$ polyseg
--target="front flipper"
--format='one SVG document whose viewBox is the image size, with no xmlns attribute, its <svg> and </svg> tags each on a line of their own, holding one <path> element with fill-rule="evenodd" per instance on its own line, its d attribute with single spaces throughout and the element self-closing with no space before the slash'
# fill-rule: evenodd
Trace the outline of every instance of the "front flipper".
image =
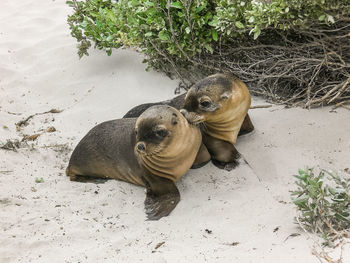
<svg viewBox="0 0 350 263">
<path fill-rule="evenodd" d="M 145 202 L 145 209 L 147 216 L 147 220 L 158 220 L 161 218 L 170 214 L 180 200 L 180 194 L 174 182 L 168 179 L 157 176 L 150 173 L 146 172 L 144 177 L 142 179 L 146 187 L 147 191 Z"/>
<path fill-rule="evenodd" d="M 211 159 L 211 157 L 205 145 L 202 143 L 196 157 L 194 162 L 192 166 L 191 165 L 191 169 L 195 169 L 200 168 L 207 164 Z"/>
<path fill-rule="evenodd" d="M 212 158 L 212 163 L 217 167 L 220 169 L 223 169 L 227 171 L 230 171 L 237 167 L 239 164 L 240 163 L 236 160 L 231 161 L 233 162 L 221 162 L 217 160 L 213 159 Z"/>
<path fill-rule="evenodd" d="M 244 135 L 249 133 L 253 131 L 254 129 L 254 125 L 253 125 L 249 116 L 247 112 L 247 115 L 246 115 L 244 120 L 241 126 L 238 136 Z"/>
<path fill-rule="evenodd" d="M 240 158 L 240 154 L 239 153 L 234 146 L 234 145 L 226 141 L 221 140 L 213 137 L 204 133 L 203 134 L 203 142 L 207 148 L 211 156 L 213 164 L 217 167 L 225 170 L 230 171 L 239 165 L 239 163 L 238 159 Z"/>
<path fill-rule="evenodd" d="M 148 220 L 158 220 L 164 216 L 168 216 L 175 207 L 180 200 L 180 196 L 179 192 L 160 195 L 155 195 L 150 192 L 148 192 L 145 201 L 145 208 Z"/>
<path fill-rule="evenodd" d="M 94 183 L 99 184 L 104 183 L 110 179 L 104 177 L 98 176 L 94 176 L 79 174 L 79 170 L 77 169 L 73 166 L 73 167 L 69 165 L 66 170 L 66 175 L 69 176 L 71 181 L 81 182 L 86 183 Z"/>
</svg>

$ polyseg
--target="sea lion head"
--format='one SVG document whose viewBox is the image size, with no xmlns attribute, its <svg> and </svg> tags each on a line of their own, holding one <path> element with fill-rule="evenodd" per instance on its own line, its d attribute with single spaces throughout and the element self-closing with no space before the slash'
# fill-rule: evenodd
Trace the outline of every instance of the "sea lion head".
<svg viewBox="0 0 350 263">
<path fill-rule="evenodd" d="M 233 94 L 232 85 L 232 76 L 225 74 L 216 74 L 205 78 L 201 80 L 191 87 L 186 96 L 185 101 L 184 109 L 180 111 L 185 115 L 189 122 L 196 124 L 202 122 L 209 121 L 214 118 L 221 113 L 226 111 L 228 107 L 231 107 L 231 98 Z"/>
<path fill-rule="evenodd" d="M 193 163 L 201 144 L 202 137 L 198 127 L 191 125 L 177 109 L 167 105 L 157 105 L 149 108 L 138 117 L 135 126 L 136 141 L 134 151 L 139 161 L 143 166 L 154 174 L 163 177 L 176 181 L 190 168 Z"/>
<path fill-rule="evenodd" d="M 235 144 L 238 133 L 250 106 L 251 100 L 248 88 L 242 81 L 229 74 L 215 74 L 203 79 L 195 84 L 187 93 L 185 100 L 184 108 L 180 110 L 190 124 L 196 124 L 203 123 L 203 131 L 213 137 L 222 140 Z"/>
<path fill-rule="evenodd" d="M 176 109 L 166 105 L 157 105 L 151 107 L 144 112 L 140 115 L 136 122 L 135 128 L 136 142 L 135 149 L 135 153 L 139 155 L 144 155 L 151 156 L 158 153 L 162 151 L 172 144 L 175 139 L 180 135 L 182 129 L 184 129 L 186 125 L 188 125 L 186 120 Z"/>
</svg>

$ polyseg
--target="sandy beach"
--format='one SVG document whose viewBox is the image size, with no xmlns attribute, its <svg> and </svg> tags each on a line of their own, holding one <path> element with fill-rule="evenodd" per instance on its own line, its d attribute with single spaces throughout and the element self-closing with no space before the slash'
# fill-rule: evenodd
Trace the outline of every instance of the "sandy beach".
<svg viewBox="0 0 350 263">
<path fill-rule="evenodd" d="M 19 140 L 16 150 L 0 149 L 0 263 L 25 262 L 218 262 L 314 263 L 321 262 L 311 253 L 318 236 L 305 234 L 293 220 L 296 210 L 290 199 L 290 191 L 296 189 L 294 176 L 299 168 L 312 167 L 343 171 L 350 166 L 350 111 L 341 107 L 335 110 L 329 107 L 307 110 L 299 108 L 287 109 L 279 105 L 249 110 L 256 131 L 238 138 L 237 148 L 248 163 L 243 162 L 231 172 L 220 170 L 210 163 L 202 168 L 189 171 L 177 184 L 181 194 L 181 201 L 170 215 L 158 221 L 146 221 L 144 210 L 145 189 L 115 179 L 102 184 L 71 182 L 64 174 L 71 152 L 79 141 L 93 126 L 104 121 L 120 118 L 132 107 L 145 102 L 154 102 L 172 98 L 179 82 L 154 71 L 146 72 L 142 55 L 132 50 L 118 50 L 109 57 L 102 51 L 90 50 L 90 57 L 78 58 L 75 39 L 71 38 L 66 19 L 71 10 L 63 0 L 2 0 L 0 4 L 0 146 L 9 141 Z M 343 262 L 350 262 L 350 244 L 344 251 Z M 253 106 L 270 104 L 260 98 L 253 98 Z M 329 252 L 334 258 L 338 257 L 339 249 Z M 28 119 L 24 124 L 16 128 L 16 123 Z"/>
</svg>

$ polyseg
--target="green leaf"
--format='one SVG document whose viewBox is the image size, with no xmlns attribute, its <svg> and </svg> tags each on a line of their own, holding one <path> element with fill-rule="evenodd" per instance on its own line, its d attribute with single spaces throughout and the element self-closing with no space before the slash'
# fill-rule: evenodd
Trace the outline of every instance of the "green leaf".
<svg viewBox="0 0 350 263">
<path fill-rule="evenodd" d="M 114 39 L 113 35 L 109 35 L 106 39 L 106 41 L 110 42 Z"/>
<path fill-rule="evenodd" d="M 244 28 L 244 26 L 240 21 L 236 21 L 235 24 L 236 27 L 240 29 Z"/>
<path fill-rule="evenodd" d="M 342 212 L 342 216 L 347 217 L 349 217 L 350 215 L 350 213 L 348 212 Z"/>
<path fill-rule="evenodd" d="M 259 36 L 261 33 L 261 31 L 258 27 L 254 33 L 254 40 L 256 40 Z"/>
<path fill-rule="evenodd" d="M 74 6 L 74 5 L 73 1 L 66 1 L 66 5 L 67 4 L 70 6 Z"/>
<path fill-rule="evenodd" d="M 208 25 L 211 26 L 216 27 L 217 26 L 219 22 L 219 18 L 215 16 L 212 21 L 208 22 Z"/>
<path fill-rule="evenodd" d="M 321 17 L 320 15 L 318 19 L 321 21 L 324 21 L 326 16 L 324 15 L 321 15 Z"/>
<path fill-rule="evenodd" d="M 298 169 L 298 174 L 302 176 L 303 175 L 305 175 L 305 171 L 302 169 Z"/>
<path fill-rule="evenodd" d="M 170 8 L 171 7 L 179 9 L 182 9 L 182 5 L 181 2 L 171 2 L 170 4 Z"/>
<path fill-rule="evenodd" d="M 154 34 L 152 32 L 148 32 L 145 34 L 146 37 L 150 37 Z"/>
<path fill-rule="evenodd" d="M 255 21 L 255 17 L 253 16 L 251 16 L 248 21 L 249 23 L 253 23 Z"/>
<path fill-rule="evenodd" d="M 88 25 L 88 21 L 86 20 L 84 20 L 80 25 L 81 28 L 85 29 Z"/>
<path fill-rule="evenodd" d="M 203 5 L 198 7 L 197 7 L 195 12 L 198 13 L 199 13 L 207 6 Z"/>
<path fill-rule="evenodd" d="M 346 222 L 350 222 L 350 220 L 338 213 L 337 214 L 336 212 L 335 217 L 342 221 Z"/>
<path fill-rule="evenodd" d="M 329 187 L 328 191 L 329 189 L 329 191 L 332 195 L 336 195 L 337 193 L 336 189 L 335 189 L 331 187 Z"/>
<path fill-rule="evenodd" d="M 165 30 L 161 31 L 158 33 L 158 37 L 163 41 L 169 41 L 170 39 L 170 38 L 169 34 L 165 31 L 163 31 Z"/>
<path fill-rule="evenodd" d="M 206 44 L 205 43 L 204 48 L 210 52 L 212 55 L 213 53 L 213 48 L 208 44 Z"/>
<path fill-rule="evenodd" d="M 306 204 L 309 198 L 307 197 L 300 197 L 302 198 L 298 198 L 294 200 L 293 201 L 294 204 L 301 207 L 306 207 Z"/>
<path fill-rule="evenodd" d="M 212 30 L 212 36 L 215 41 L 218 41 L 218 32 L 216 30 Z"/>
<path fill-rule="evenodd" d="M 35 178 L 35 182 L 38 183 L 43 183 L 44 181 L 45 180 L 41 177 L 42 178 Z"/>
<path fill-rule="evenodd" d="M 145 4 L 146 6 L 153 7 L 154 5 L 155 4 L 151 1 L 146 1 Z"/>
</svg>

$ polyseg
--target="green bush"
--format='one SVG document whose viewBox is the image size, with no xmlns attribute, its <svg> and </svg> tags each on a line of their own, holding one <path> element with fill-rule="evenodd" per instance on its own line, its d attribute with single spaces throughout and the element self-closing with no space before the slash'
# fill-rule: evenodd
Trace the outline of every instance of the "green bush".
<svg viewBox="0 0 350 263">
<path fill-rule="evenodd" d="M 307 169 L 305 170 L 299 170 L 299 175 L 296 176 L 298 189 L 292 193 L 292 198 L 293 202 L 297 207 L 300 212 L 299 218 L 299 222 L 305 226 L 309 230 L 316 233 L 320 233 L 325 240 L 329 243 L 336 238 L 341 238 L 344 231 L 350 232 L 350 178 L 347 180 L 336 174 L 322 170 L 319 175 L 315 175 L 312 169 Z M 324 176 L 328 174 L 328 178 Z"/>
<path fill-rule="evenodd" d="M 188 80 L 192 82 L 208 73 L 218 71 L 230 71 L 237 75 L 247 82 L 254 81 L 257 85 L 259 72 L 258 68 L 252 72 L 248 72 L 244 69 L 256 63 L 261 67 L 270 68 L 277 60 L 272 63 L 261 63 L 250 59 L 251 55 L 246 52 L 238 52 L 234 50 L 241 47 L 264 46 L 274 46 L 276 51 L 282 48 L 313 41 L 329 30 L 342 27 L 346 31 L 350 12 L 349 0 L 274 0 L 270 1 L 244 0 L 180 0 L 176 1 L 164 0 L 153 1 L 147 0 L 138 1 L 134 0 L 90 0 L 82 1 L 75 0 L 66 2 L 74 9 L 74 13 L 67 18 L 72 34 L 78 41 L 78 56 L 88 55 L 88 50 L 93 44 L 96 48 L 105 50 L 109 56 L 114 48 L 127 47 L 135 47 L 146 55 L 146 62 L 152 67 L 170 74 L 174 73 L 184 81 Z M 318 78 L 297 71 L 298 76 L 289 77 L 278 84 L 285 86 L 284 82 L 289 81 L 288 87 L 295 95 L 295 89 L 298 85 L 305 86 L 303 79 L 310 82 L 312 86 L 318 86 L 315 82 Z M 274 76 L 285 76 L 283 70 L 287 71 L 290 65 L 286 65 L 277 73 L 272 73 L 263 85 L 267 90 L 274 82 Z M 311 51 L 315 44 L 307 45 L 306 52 L 316 52 L 328 43 L 321 43 Z M 268 61 L 271 51 L 267 50 L 262 52 Z M 319 36 L 309 30 L 320 29 Z M 317 66 L 313 65 L 310 69 L 311 75 Z M 330 44 L 330 48 L 335 45 L 333 39 Z M 349 69 L 349 65 L 345 64 L 345 72 Z M 343 71 L 338 77 L 345 78 Z M 317 98 L 325 93 L 316 93 Z M 234 67 L 241 62 L 247 64 Z M 340 50 L 345 55 L 348 50 Z M 335 35 L 337 42 L 340 35 Z M 339 50 L 332 50 L 338 55 Z M 340 34 L 345 32 L 332 31 Z M 307 97 L 310 101 L 310 91 Z"/>
<path fill-rule="evenodd" d="M 80 42 L 79 51 L 80 56 L 88 54 L 87 50 L 93 41 L 98 49 L 106 49 L 107 55 L 111 54 L 112 48 L 119 48 L 123 46 L 133 46 L 140 47 L 147 55 L 158 54 L 158 49 L 180 57 L 187 56 L 191 57 L 206 50 L 212 53 L 220 36 L 224 42 L 237 37 L 243 38 L 247 37 L 247 32 L 254 39 L 258 38 L 262 31 L 270 27 L 285 30 L 289 29 L 293 26 L 305 27 L 317 20 L 324 22 L 325 24 L 334 23 L 334 17 L 326 12 L 330 10 L 338 10 L 349 6 L 348 1 L 320 0 L 279 0 L 270 2 L 260 1 L 232 1 L 228 0 L 214 1 L 199 0 L 187 1 L 139 1 L 88 0 L 84 1 L 66 1 L 74 10 L 74 14 L 68 17 L 68 21 L 74 37 Z"/>
</svg>

